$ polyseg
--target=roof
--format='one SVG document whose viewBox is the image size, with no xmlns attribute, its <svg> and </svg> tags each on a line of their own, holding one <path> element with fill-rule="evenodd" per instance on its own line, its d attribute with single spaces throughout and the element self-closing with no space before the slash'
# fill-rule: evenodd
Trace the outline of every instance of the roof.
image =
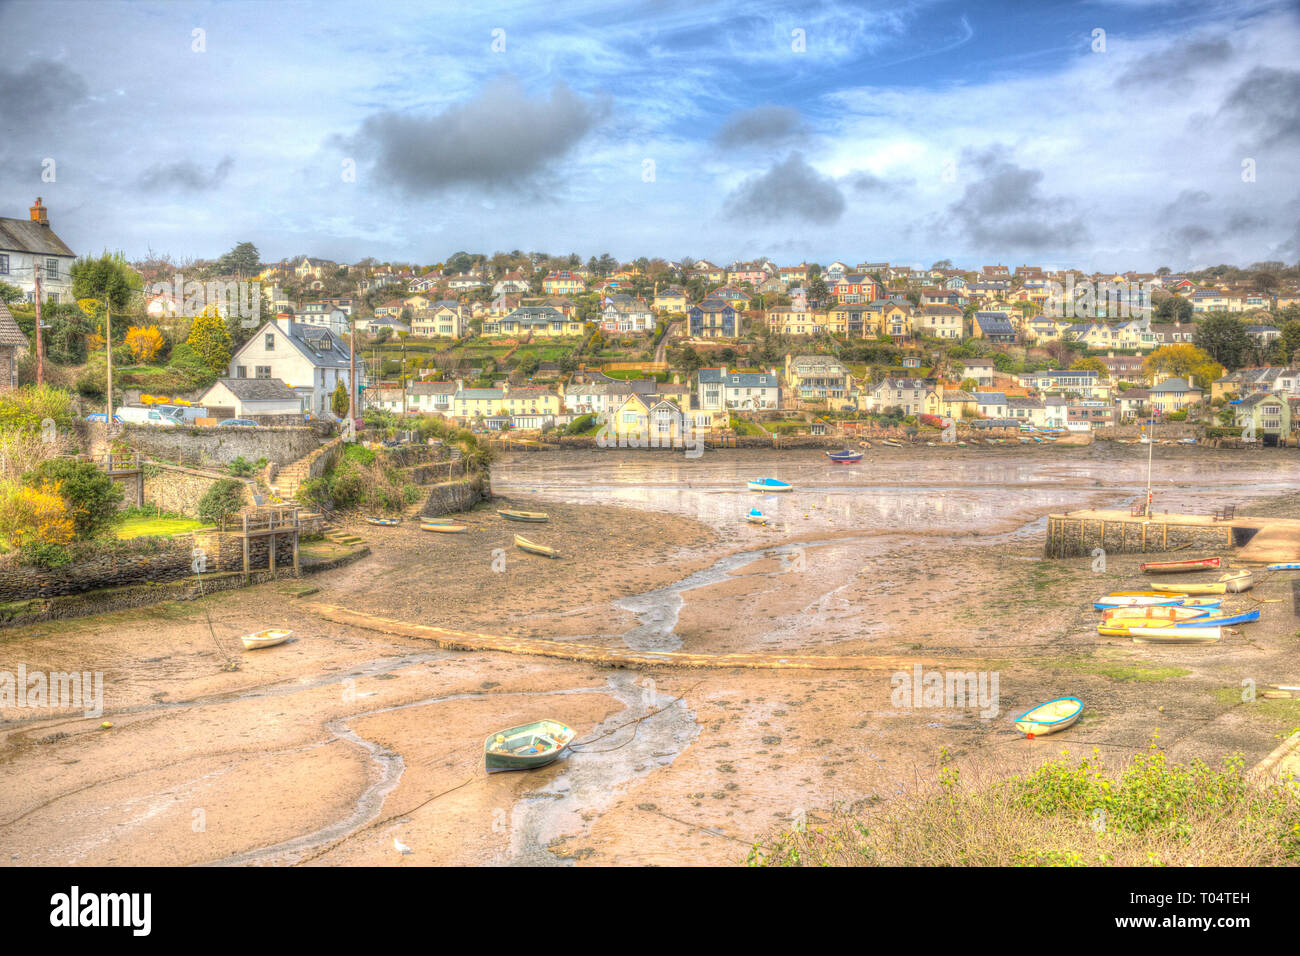
<svg viewBox="0 0 1300 956">
<path fill-rule="evenodd" d="M 698 372 L 698 380 L 701 384 L 710 383 L 721 383 L 737 387 L 764 387 L 779 388 L 779 376 L 766 372 L 761 373 L 745 372 L 728 372 L 724 377 L 722 368 L 700 368 Z"/>
<path fill-rule="evenodd" d="M 22 333 L 5 304 L 0 301 L 0 346 L 28 345 L 26 336 Z"/>
<path fill-rule="evenodd" d="M 457 384 L 453 382 L 441 382 L 419 381 L 411 383 L 408 390 L 413 395 L 428 395 L 455 394 L 457 390 Z"/>
<path fill-rule="evenodd" d="M 46 225 L 30 220 L 0 217 L 0 249 L 19 251 L 41 255 L 75 257 L 75 253 Z"/>
<path fill-rule="evenodd" d="M 224 387 L 242 402 L 283 401 L 298 401 L 297 393 L 280 379 L 274 378 L 221 378 L 209 390 L 220 385 Z"/>
<path fill-rule="evenodd" d="M 996 392 L 979 392 L 974 395 L 976 401 L 980 404 L 1007 404 L 1007 397 L 1004 393 Z"/>
<path fill-rule="evenodd" d="M 1152 393 L 1172 392 L 1177 393 L 1192 391 L 1201 391 L 1200 389 L 1189 385 L 1186 379 L 1179 377 L 1175 377 L 1166 380 L 1160 383 L 1151 389 Z"/>
<path fill-rule="evenodd" d="M 278 322 L 266 322 L 259 331 L 263 333 L 272 328 L 289 340 L 299 353 L 316 367 L 347 367 L 350 362 L 350 354 L 346 345 L 327 328 L 288 321 L 286 327 Z M 234 354 L 236 358 L 257 339 L 255 334 Z"/>
</svg>

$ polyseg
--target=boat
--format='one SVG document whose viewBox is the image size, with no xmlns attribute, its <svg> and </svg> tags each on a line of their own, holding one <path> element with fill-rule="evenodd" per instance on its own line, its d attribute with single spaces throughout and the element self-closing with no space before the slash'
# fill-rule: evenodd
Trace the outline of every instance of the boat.
<svg viewBox="0 0 1300 956">
<path fill-rule="evenodd" d="M 746 516 L 746 520 L 752 523 L 761 524 L 766 524 L 767 518 L 762 512 L 757 509 L 751 509 Z"/>
<path fill-rule="evenodd" d="M 241 636 L 241 640 L 246 650 L 260 649 L 274 646 L 284 643 L 292 637 L 293 633 L 292 629 L 278 628 L 271 628 Z"/>
<path fill-rule="evenodd" d="M 1119 597 L 1104 597 L 1094 604 L 1094 608 L 1098 610 L 1105 610 L 1122 607 L 1173 606 L 1204 608 L 1218 608 L 1221 602 L 1217 599 L 1207 598 L 1196 598 L 1173 595 L 1167 595 L 1162 598 L 1152 597 L 1123 596 Z"/>
<path fill-rule="evenodd" d="M 1038 705 L 1020 716 L 1015 723 L 1016 728 L 1031 738 L 1055 733 L 1067 728 L 1077 721 L 1082 712 L 1083 704 L 1077 697 L 1064 697 Z"/>
<path fill-rule="evenodd" d="M 1300 562 L 1287 562 L 1283 563 L 1278 563 L 1267 565 L 1266 569 L 1270 571 L 1289 570 L 1300 570 Z"/>
<path fill-rule="evenodd" d="M 1153 585 L 1154 590 L 1162 592 L 1178 592 L 1184 594 L 1219 594 L 1244 592 L 1253 587 L 1253 576 L 1251 570 L 1245 569 L 1222 575 L 1217 581 L 1208 583 L 1182 583 L 1166 585 Z"/>
<path fill-rule="evenodd" d="M 1197 444 L 1197 439 L 1193 437 L 1188 437 L 1176 440 L 1178 444 L 1189 445 L 1193 445 Z"/>
<path fill-rule="evenodd" d="M 1123 621 L 1127 622 L 1144 620 L 1166 622 L 1191 620 L 1208 616 L 1212 609 L 1174 605 L 1157 605 L 1151 606 L 1122 607 L 1109 609 L 1102 614 L 1105 621 Z"/>
<path fill-rule="evenodd" d="M 1260 619 L 1261 612 L 1257 609 L 1233 614 L 1218 613 L 1214 614 L 1208 614 L 1204 617 L 1195 619 L 1173 622 L 1173 626 L 1178 627 L 1211 626 L 1228 626 L 1255 622 Z"/>
<path fill-rule="evenodd" d="M 468 529 L 468 525 L 459 525 L 448 522 L 440 521 L 429 521 L 421 520 L 420 525 L 420 530 L 428 532 L 449 533 L 465 533 Z"/>
<path fill-rule="evenodd" d="M 1165 598 L 1171 595 L 1161 590 L 1149 590 L 1141 591 L 1135 590 L 1133 591 L 1123 591 L 1109 592 L 1106 596 L 1107 598 L 1122 597 L 1148 597 Z"/>
<path fill-rule="evenodd" d="M 851 450 L 847 448 L 837 452 L 826 452 L 827 456 L 832 462 L 839 463 L 856 463 L 861 461 L 863 457 L 861 452 Z"/>
<path fill-rule="evenodd" d="M 488 773 L 515 770 L 534 769 L 552 763 L 566 752 L 576 733 L 566 725 L 558 721 L 545 719 L 514 727 L 491 734 L 484 741 L 485 768 Z"/>
<path fill-rule="evenodd" d="M 516 510 L 501 509 L 496 511 L 498 515 L 509 520 L 525 522 L 545 522 L 549 521 L 548 513 L 522 511 Z"/>
<path fill-rule="evenodd" d="M 892 447 L 902 447 L 901 443 L 895 440 L 891 439 L 886 439 L 881 441 L 881 444 L 886 445 Z"/>
<path fill-rule="evenodd" d="M 519 535 L 514 535 L 514 544 L 523 551 L 551 558 L 556 558 L 560 557 L 559 552 L 552 548 L 532 542 Z"/>
<path fill-rule="evenodd" d="M 396 526 L 400 524 L 400 518 L 386 518 L 370 516 L 366 516 L 364 520 L 368 523 L 372 525 L 388 527 Z"/>
<path fill-rule="evenodd" d="M 1145 562 L 1139 565 L 1141 571 L 1148 574 L 1156 574 L 1199 571 L 1220 569 L 1222 565 L 1222 559 L 1218 557 L 1204 558 L 1162 562 Z"/>
<path fill-rule="evenodd" d="M 792 490 L 792 486 L 788 483 L 772 478 L 761 478 L 747 481 L 747 486 L 751 491 L 770 492 L 787 492 Z"/>
<path fill-rule="evenodd" d="M 1119 628 L 1106 632 L 1118 636 L 1128 636 L 1136 643 L 1189 644 L 1206 644 L 1218 642 L 1222 635 L 1222 628 L 1216 627 L 1146 627 Z"/>
</svg>

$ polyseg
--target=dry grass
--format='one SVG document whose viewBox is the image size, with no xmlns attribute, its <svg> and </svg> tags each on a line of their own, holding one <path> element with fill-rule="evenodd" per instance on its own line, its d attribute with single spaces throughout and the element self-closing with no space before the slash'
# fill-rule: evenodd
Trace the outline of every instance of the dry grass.
<svg viewBox="0 0 1300 956">
<path fill-rule="evenodd" d="M 897 866 L 1288 866 L 1300 865 L 1300 802 L 1296 788 L 1259 789 L 1246 782 L 1241 756 L 1229 758 L 1219 771 L 1198 762 L 1171 765 L 1153 741 L 1151 748 L 1115 771 L 1105 769 L 1096 755 L 1073 762 L 1065 755 L 1024 776 L 985 782 L 964 782 L 954 768 L 943 766 L 934 785 L 880 807 L 840 808 L 802 828 L 781 833 L 749 854 L 750 865 Z"/>
</svg>

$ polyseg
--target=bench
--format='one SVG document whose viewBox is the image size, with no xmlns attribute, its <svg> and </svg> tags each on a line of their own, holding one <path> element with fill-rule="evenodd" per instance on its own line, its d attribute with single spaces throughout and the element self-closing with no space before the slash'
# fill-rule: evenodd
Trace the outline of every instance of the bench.
<svg viewBox="0 0 1300 956">
<path fill-rule="evenodd" d="M 1226 504 L 1212 512 L 1212 520 L 1217 521 L 1224 521 L 1233 520 L 1235 516 L 1235 504 Z"/>
</svg>

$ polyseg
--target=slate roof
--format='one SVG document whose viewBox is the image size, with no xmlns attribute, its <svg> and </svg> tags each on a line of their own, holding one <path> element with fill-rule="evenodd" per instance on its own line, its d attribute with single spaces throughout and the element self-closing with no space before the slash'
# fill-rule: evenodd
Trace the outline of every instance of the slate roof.
<svg viewBox="0 0 1300 956">
<path fill-rule="evenodd" d="M 277 401 L 297 401 L 298 395 L 280 379 L 274 378 L 221 378 L 217 383 L 223 385 L 242 402 Z"/>
<path fill-rule="evenodd" d="M 0 301 L 0 347 L 6 346 L 27 345 L 27 339 L 23 334 L 4 303 Z"/>
<path fill-rule="evenodd" d="M 0 250 L 10 250 L 42 255 L 75 257 L 75 253 L 46 225 L 30 220 L 0 217 Z"/>
</svg>

